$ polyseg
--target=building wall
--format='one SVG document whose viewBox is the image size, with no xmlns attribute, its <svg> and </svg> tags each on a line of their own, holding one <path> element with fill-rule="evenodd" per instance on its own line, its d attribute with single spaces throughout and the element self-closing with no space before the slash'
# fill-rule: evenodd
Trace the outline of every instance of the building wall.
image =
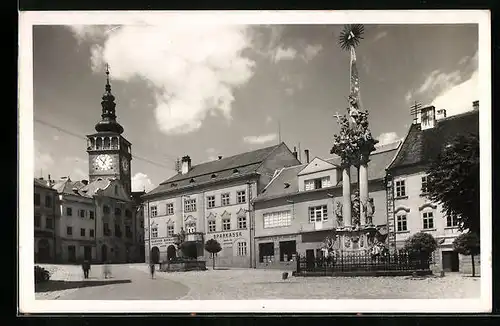
<svg viewBox="0 0 500 326">
<path fill-rule="evenodd" d="M 149 213 L 152 206 L 157 207 L 158 216 L 150 218 L 149 225 L 158 227 L 158 236 L 151 239 L 151 245 L 148 240 L 151 230 L 145 233 L 146 261 L 149 261 L 149 251 L 156 246 L 160 252 L 160 260 L 167 260 L 167 247 L 174 244 L 174 237 L 167 236 L 167 225 L 174 225 L 174 235 L 180 232 L 181 226 L 187 233 L 186 224 L 194 220 L 196 224 L 196 231 L 204 234 L 203 241 L 214 238 L 220 243 L 223 249 L 218 255 L 216 264 L 220 266 L 231 266 L 250 267 L 250 241 L 249 186 L 245 179 L 225 184 L 208 187 L 202 190 L 186 192 L 178 195 L 157 199 L 149 202 Z M 196 199 L 196 212 L 185 212 L 183 203 L 185 199 Z M 246 256 L 238 256 L 238 242 L 246 242 Z M 221 195 L 225 193 L 230 193 L 230 205 L 221 206 Z M 238 191 L 245 191 L 246 199 L 244 203 L 238 204 L 236 200 Z M 224 231 L 222 227 L 223 216 L 230 219 L 231 229 Z M 238 223 L 238 216 L 246 216 L 246 227 L 240 229 Z M 207 201 L 209 196 L 215 196 L 215 207 L 209 209 Z M 174 215 L 167 215 L 167 203 L 174 203 Z M 216 227 L 215 232 L 209 232 L 208 222 L 214 220 Z M 256 194 L 256 182 L 251 185 L 251 193 Z M 203 256 L 207 261 L 211 259 L 208 252 L 204 252 Z"/>
<path fill-rule="evenodd" d="M 75 262 L 84 259 L 83 252 L 85 246 L 89 246 L 93 248 L 92 250 L 95 254 L 96 225 L 97 217 L 92 199 L 79 196 L 69 195 L 59 195 L 59 205 L 58 209 L 61 217 L 58 223 L 58 257 L 60 262 L 73 262 L 69 254 L 68 246 L 75 246 Z M 79 215 L 80 209 L 84 211 L 84 218 Z M 94 219 L 90 219 L 90 212 L 94 212 Z M 90 237 L 90 230 L 94 230 L 94 237 Z M 71 227 L 72 235 L 68 234 L 68 227 Z M 81 229 L 85 229 L 85 235 L 81 236 Z M 68 208 L 71 208 L 71 215 L 69 215 Z M 91 258 L 95 259 L 95 255 Z"/>
<path fill-rule="evenodd" d="M 287 268 L 293 264 L 289 262 L 279 262 L 279 241 L 296 241 L 296 250 L 300 255 L 304 255 L 307 249 L 312 249 L 316 252 L 321 248 L 323 240 L 329 235 L 334 228 L 338 227 L 337 219 L 334 211 L 337 200 L 342 202 L 342 189 L 338 187 L 314 191 L 302 192 L 301 194 L 267 201 L 255 203 L 255 244 L 254 248 L 256 255 L 256 263 L 257 267 L 268 267 Z M 375 181 L 369 184 L 370 191 L 369 196 L 374 198 L 375 211 L 373 218 L 374 225 L 385 225 L 387 220 L 385 189 L 383 182 Z M 264 214 L 281 211 L 290 211 L 292 215 L 291 225 L 282 227 L 264 228 Z M 309 207 L 326 205 L 328 220 L 320 224 L 312 223 L 309 222 Z M 274 262 L 259 261 L 259 244 L 274 242 Z M 333 195 L 332 199 L 328 194 Z M 355 188 L 354 184 L 352 192 Z"/>
<path fill-rule="evenodd" d="M 35 196 L 39 195 L 40 202 L 34 204 L 34 220 L 38 215 L 39 219 L 40 225 L 34 225 L 34 253 L 35 261 L 43 260 L 49 262 L 55 262 L 57 254 L 57 250 L 55 241 L 57 230 L 57 224 L 59 215 L 57 213 L 57 192 L 41 187 L 34 186 L 34 190 Z M 45 253 L 42 253 L 41 257 L 39 257 L 39 244 L 47 248 Z M 50 198 L 50 202 L 49 206 L 46 205 L 46 197 Z M 42 256 L 46 254 L 46 258 Z M 46 247 L 48 243 L 48 248 Z"/>
<path fill-rule="evenodd" d="M 443 269 L 443 252 L 453 252 L 452 244 L 454 240 L 460 233 L 457 226 L 447 226 L 447 217 L 442 211 L 442 205 L 434 203 L 426 197 L 422 195 L 422 182 L 421 178 L 426 175 L 424 166 L 417 166 L 409 168 L 393 171 L 394 181 L 394 185 L 400 180 L 405 180 L 406 196 L 397 198 L 396 193 L 396 186 L 394 186 L 394 216 L 396 241 L 396 248 L 403 248 L 405 240 L 417 233 L 422 231 L 430 234 L 440 243 L 437 250 L 434 254 L 433 259 L 436 269 Z M 433 228 L 424 229 L 423 220 L 423 213 L 432 211 L 433 217 Z M 398 231 L 398 215 L 406 213 L 407 225 L 407 231 Z M 470 269 L 467 262 L 469 258 L 459 255 L 460 271 Z"/>
</svg>

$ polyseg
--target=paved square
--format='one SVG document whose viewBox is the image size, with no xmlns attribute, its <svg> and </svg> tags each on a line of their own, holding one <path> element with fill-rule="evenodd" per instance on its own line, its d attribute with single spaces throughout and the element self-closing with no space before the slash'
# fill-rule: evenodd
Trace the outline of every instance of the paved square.
<svg viewBox="0 0 500 326">
<path fill-rule="evenodd" d="M 93 266 L 89 280 L 83 280 L 83 274 L 79 266 L 68 266 L 58 265 L 44 266 L 53 272 L 51 280 L 69 284 L 66 288 L 56 286 L 52 290 L 49 286 L 36 293 L 36 299 L 83 300 L 123 300 L 132 299 L 155 300 L 173 300 L 178 299 L 195 300 L 270 299 L 432 299 L 477 298 L 480 294 L 480 279 L 460 274 L 449 273 L 444 278 L 434 277 L 415 279 L 408 277 L 291 277 L 285 281 L 281 279 L 282 270 L 234 269 L 199 271 L 180 273 L 169 273 L 157 272 L 155 279 L 151 279 L 146 264 L 133 264 L 129 265 L 112 265 L 113 279 L 104 280 L 101 266 Z"/>
</svg>

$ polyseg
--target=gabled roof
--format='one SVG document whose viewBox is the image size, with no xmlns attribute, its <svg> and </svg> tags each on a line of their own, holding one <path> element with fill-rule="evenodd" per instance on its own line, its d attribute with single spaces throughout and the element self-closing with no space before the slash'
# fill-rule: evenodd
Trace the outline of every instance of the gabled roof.
<svg viewBox="0 0 500 326">
<path fill-rule="evenodd" d="M 257 196 L 254 202 L 264 201 L 276 198 L 293 195 L 306 192 L 299 192 L 298 173 L 308 164 L 304 164 L 282 169 L 268 185 L 262 193 Z M 370 155 L 370 161 L 368 165 L 368 174 L 369 180 L 379 180 L 385 178 L 385 170 L 386 168 L 393 158 L 401 142 L 400 141 L 379 147 Z M 340 157 L 336 156 L 325 160 L 327 162 L 332 163 L 338 170 L 340 167 Z M 351 183 L 357 183 L 357 175 L 355 167 L 351 167 Z M 332 183 L 332 188 L 339 187 L 341 186 L 341 182 L 337 185 Z"/>
<path fill-rule="evenodd" d="M 43 188 L 49 190 L 55 190 L 48 185 L 47 180 L 41 180 L 37 178 L 34 178 L 34 186 L 37 187 Z"/>
<path fill-rule="evenodd" d="M 68 178 L 61 180 L 57 181 L 53 186 L 52 188 L 58 192 L 58 194 L 82 195 L 79 190 L 85 186 L 81 181 L 77 181 L 73 182 L 68 176 Z"/>
<path fill-rule="evenodd" d="M 185 174 L 179 173 L 163 182 L 157 187 L 142 197 L 148 197 L 152 195 L 177 191 L 180 189 L 209 184 L 220 181 L 227 181 L 233 179 L 254 175 L 262 163 L 273 151 L 282 146 L 287 146 L 283 143 L 268 147 L 212 161 L 192 166 L 190 171 Z"/>
<path fill-rule="evenodd" d="M 97 191 L 105 189 L 111 184 L 111 180 L 107 179 L 97 179 L 85 186 L 80 189 L 80 193 L 84 196 L 89 197 L 93 197 L 97 192 Z"/>
<path fill-rule="evenodd" d="M 458 135 L 471 133 L 477 135 L 479 134 L 479 111 L 475 110 L 438 120 L 433 128 L 422 130 L 420 124 L 412 124 L 407 136 L 403 142 L 400 150 L 392 163 L 388 168 L 389 170 L 414 165 L 425 165 L 431 162 L 441 151 L 444 146 L 451 141 Z"/>
</svg>

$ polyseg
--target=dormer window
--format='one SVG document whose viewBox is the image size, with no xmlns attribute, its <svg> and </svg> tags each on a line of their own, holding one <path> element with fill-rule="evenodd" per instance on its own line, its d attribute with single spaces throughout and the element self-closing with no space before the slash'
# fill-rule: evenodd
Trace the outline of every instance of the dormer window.
<svg viewBox="0 0 500 326">
<path fill-rule="evenodd" d="M 317 178 L 313 179 L 305 180 L 305 189 L 306 191 L 318 189 L 325 188 L 330 186 L 330 178 L 329 176 L 327 177 Z"/>
<path fill-rule="evenodd" d="M 178 185 L 175 183 L 171 183 L 171 187 L 175 187 Z"/>
<path fill-rule="evenodd" d="M 211 175 L 211 178 L 216 178 L 216 174 L 215 173 Z"/>
<path fill-rule="evenodd" d="M 234 173 L 239 173 L 239 170 L 238 169 L 234 169 L 233 172 Z"/>
<path fill-rule="evenodd" d="M 290 183 L 284 183 L 284 188 L 286 189 L 290 187 Z"/>
<path fill-rule="evenodd" d="M 190 178 L 190 183 L 194 183 L 195 181 L 193 177 L 191 180 Z"/>
</svg>

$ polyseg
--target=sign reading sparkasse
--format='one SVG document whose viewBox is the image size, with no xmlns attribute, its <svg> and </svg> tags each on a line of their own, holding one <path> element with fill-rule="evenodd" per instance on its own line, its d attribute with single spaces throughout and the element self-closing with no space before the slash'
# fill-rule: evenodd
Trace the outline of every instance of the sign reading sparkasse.
<svg viewBox="0 0 500 326">
<path fill-rule="evenodd" d="M 227 231 L 229 232 L 224 232 L 211 234 L 207 234 L 208 237 L 212 236 L 211 237 L 216 240 L 224 247 L 230 247 L 236 239 L 243 236 L 243 235 L 242 231 Z"/>
</svg>

